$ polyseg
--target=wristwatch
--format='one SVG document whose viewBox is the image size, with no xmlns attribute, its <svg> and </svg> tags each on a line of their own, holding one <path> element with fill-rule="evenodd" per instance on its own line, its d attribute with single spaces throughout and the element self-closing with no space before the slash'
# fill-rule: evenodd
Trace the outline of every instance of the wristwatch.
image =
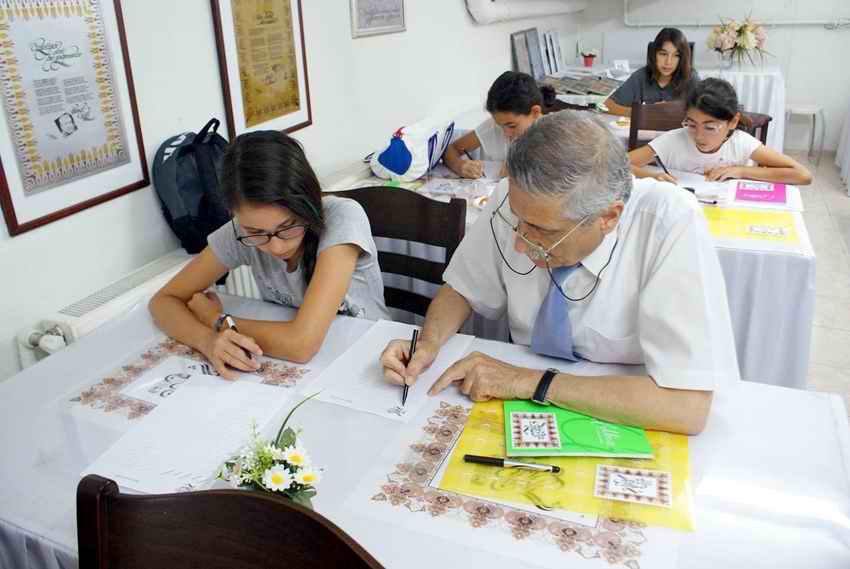
<svg viewBox="0 0 850 569">
<path fill-rule="evenodd" d="M 222 313 L 216 320 L 213 327 L 214 331 L 218 333 L 227 325 L 228 328 L 231 328 L 235 326 L 235 323 L 230 315 L 226 313 Z"/>
<path fill-rule="evenodd" d="M 531 400 L 542 405 L 550 405 L 546 398 L 550 386 L 553 379 L 560 371 L 554 368 L 549 368 L 544 373 L 539 381 Z"/>
</svg>

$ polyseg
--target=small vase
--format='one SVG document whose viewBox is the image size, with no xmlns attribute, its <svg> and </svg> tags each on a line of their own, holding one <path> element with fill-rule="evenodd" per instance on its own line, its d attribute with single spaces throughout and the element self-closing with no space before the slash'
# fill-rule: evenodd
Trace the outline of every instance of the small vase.
<svg viewBox="0 0 850 569">
<path fill-rule="evenodd" d="M 590 56 L 584 55 L 583 58 L 584 66 L 587 67 L 592 67 L 594 62 L 595 56 Z"/>
<path fill-rule="evenodd" d="M 722 70 L 730 70 L 734 67 L 735 63 L 733 52 L 729 51 L 730 52 L 718 52 L 720 62 L 718 67 Z"/>
</svg>

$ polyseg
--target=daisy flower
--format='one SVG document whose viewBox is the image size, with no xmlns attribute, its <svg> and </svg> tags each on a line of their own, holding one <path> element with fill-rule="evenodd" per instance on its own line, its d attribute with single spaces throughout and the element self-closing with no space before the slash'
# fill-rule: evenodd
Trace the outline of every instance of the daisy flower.
<svg viewBox="0 0 850 569">
<path fill-rule="evenodd" d="M 305 468 L 297 472 L 295 476 L 295 482 L 302 485 L 314 485 L 319 482 L 321 477 L 319 471 L 315 470 L 311 468 Z"/>
<path fill-rule="evenodd" d="M 263 476 L 263 485 L 268 489 L 272 491 L 283 491 L 289 488 L 292 483 L 292 479 L 287 469 L 282 466 L 275 466 L 268 469 Z"/>
<path fill-rule="evenodd" d="M 306 451 L 301 446 L 291 446 L 284 450 L 284 454 L 283 457 L 285 461 L 292 465 L 300 467 L 305 467 L 309 465 L 310 460 Z"/>
</svg>

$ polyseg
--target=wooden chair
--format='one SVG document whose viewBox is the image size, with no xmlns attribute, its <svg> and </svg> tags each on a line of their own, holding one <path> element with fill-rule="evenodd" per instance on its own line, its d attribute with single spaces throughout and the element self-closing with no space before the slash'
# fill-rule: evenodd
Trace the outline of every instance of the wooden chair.
<svg viewBox="0 0 850 569">
<path fill-rule="evenodd" d="M 79 483 L 77 491 L 77 509 L 79 569 L 192 568 L 217 569 L 293 568 L 304 569 L 334 567 L 381 569 L 381 565 L 345 533 L 321 515 L 281 497 L 263 493 L 238 490 L 220 490 L 161 495 L 128 495 L 120 493 L 115 482 L 96 475 L 88 475 Z"/>
<path fill-rule="evenodd" d="M 639 144 L 638 135 L 640 130 L 666 131 L 681 128 L 686 114 L 686 103 L 684 100 L 662 102 L 654 104 L 642 104 L 637 102 L 632 105 L 628 146 L 628 152 L 634 149 L 646 143 Z"/>
<path fill-rule="evenodd" d="M 453 198 L 449 203 L 439 202 L 408 190 L 384 187 L 369 187 L 332 193 L 332 195 L 354 199 L 362 205 L 370 221 L 372 234 L 377 237 L 417 242 L 445 248 L 445 262 L 428 260 L 393 252 L 379 251 L 378 260 L 382 272 L 409 277 L 439 285 L 443 284 L 442 275 L 465 233 L 467 202 L 462 199 Z M 387 306 L 424 316 L 432 298 L 414 292 L 385 285 L 385 301 Z"/>
<path fill-rule="evenodd" d="M 747 132 L 760 140 L 765 146 L 767 143 L 767 139 L 769 124 L 772 120 L 771 115 L 749 112 L 743 112 L 743 114 L 749 118 L 752 123 L 751 127 L 747 131 Z"/>
</svg>

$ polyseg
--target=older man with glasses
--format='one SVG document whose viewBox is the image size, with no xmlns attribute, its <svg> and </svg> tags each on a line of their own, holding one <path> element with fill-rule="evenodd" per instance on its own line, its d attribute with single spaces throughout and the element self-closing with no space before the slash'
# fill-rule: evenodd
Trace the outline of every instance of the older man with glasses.
<svg viewBox="0 0 850 569">
<path fill-rule="evenodd" d="M 429 390 L 433 396 L 455 382 L 472 400 L 525 399 L 550 403 L 611 421 L 692 435 L 703 429 L 715 390 L 740 379 L 723 277 L 707 227 L 695 198 L 686 191 L 670 192 L 653 179 L 633 180 L 624 148 L 601 121 L 588 113 L 566 111 L 544 117 L 512 144 L 507 157 L 508 179 L 500 184 L 487 210 L 464 238 L 444 275 L 446 283 L 432 302 L 412 360 L 405 365 L 408 342 L 392 341 L 381 356 L 385 377 L 393 383 L 412 383 L 433 361 L 443 344 L 457 331 L 473 310 L 488 318 L 498 318 L 507 313 L 512 339 L 538 353 L 572 362 L 583 360 L 601 363 L 644 364 L 646 375 L 583 376 L 554 369 L 536 370 L 513 366 L 477 352 L 449 367 Z"/>
</svg>

